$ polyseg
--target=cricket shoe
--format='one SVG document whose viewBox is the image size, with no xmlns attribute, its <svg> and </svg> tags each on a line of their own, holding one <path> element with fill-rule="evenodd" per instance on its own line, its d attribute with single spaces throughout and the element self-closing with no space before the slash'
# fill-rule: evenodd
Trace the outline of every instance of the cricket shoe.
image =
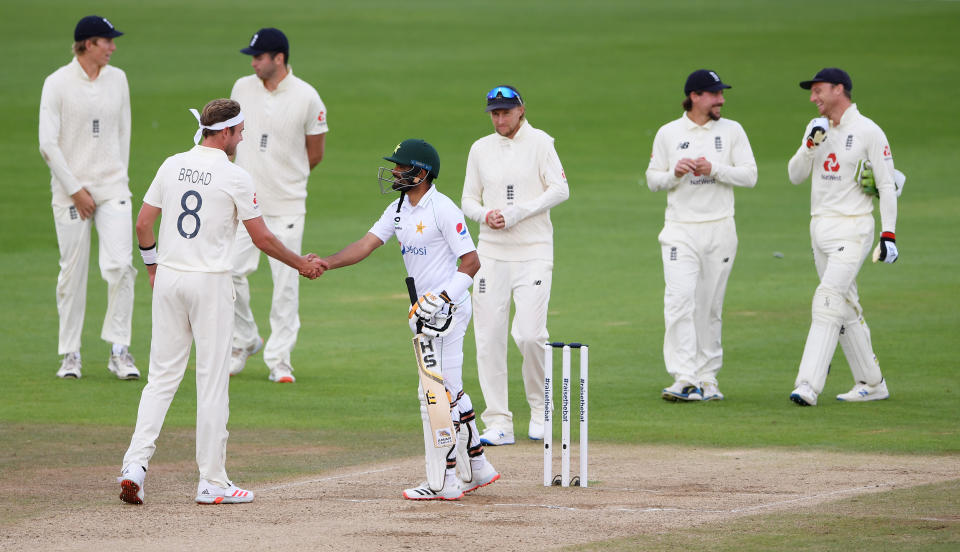
<svg viewBox="0 0 960 552">
<path fill-rule="evenodd" d="M 701 389 L 694 385 L 684 382 L 678 381 L 669 387 L 662 390 L 662 399 L 669 401 L 702 401 L 703 397 Z"/>
<path fill-rule="evenodd" d="M 536 419 L 532 418 L 528 425 L 528 439 L 538 441 L 543 440 L 544 436 L 544 425 L 543 421 Z"/>
<path fill-rule="evenodd" d="M 854 386 L 852 390 L 846 393 L 837 395 L 837 400 L 847 402 L 862 402 L 878 400 L 883 400 L 889 398 L 889 393 L 884 379 L 876 386 L 871 386 L 864 383 L 859 383 Z"/>
<path fill-rule="evenodd" d="M 233 347 L 231 355 L 230 376 L 238 375 L 245 367 L 245 364 L 249 357 L 260 351 L 264 345 L 264 341 L 261 336 L 257 336 L 257 341 L 252 345 L 243 348 Z"/>
<path fill-rule="evenodd" d="M 121 475 L 117 480 L 121 486 L 121 491 L 119 498 L 124 502 L 138 505 L 143 504 L 144 494 L 144 483 L 146 468 L 136 464 L 129 464 L 122 470 Z"/>
<path fill-rule="evenodd" d="M 75 352 L 71 353 L 68 353 L 63 357 L 61 366 L 57 373 L 57 377 L 65 379 L 70 378 L 77 379 L 81 379 L 81 356 L 79 352 Z"/>
<path fill-rule="evenodd" d="M 462 482 L 462 489 L 464 494 L 469 493 L 479 488 L 490 484 L 498 480 L 501 476 L 495 469 L 490 462 L 483 457 L 481 466 L 472 468 L 473 479 L 468 482 Z"/>
<path fill-rule="evenodd" d="M 211 483 L 204 479 L 201 479 L 198 486 L 198 492 L 196 498 L 197 504 L 224 504 L 245 503 L 252 502 L 254 498 L 254 492 L 238 488 L 231 482 L 229 482 L 229 487 L 225 489 Z"/>
<path fill-rule="evenodd" d="M 790 400 L 801 406 L 815 406 L 817 403 L 817 394 L 808 383 L 804 382 L 793 391 L 790 396 Z"/>
<path fill-rule="evenodd" d="M 725 395 L 719 390 L 717 383 L 704 383 L 701 388 L 702 390 L 702 401 L 723 400 Z"/>
<path fill-rule="evenodd" d="M 464 496 L 464 491 L 460 486 L 455 479 L 446 478 L 443 489 L 439 491 L 433 491 L 429 486 L 427 482 L 423 482 L 417 486 L 403 491 L 403 498 L 410 500 L 457 500 Z"/>
<path fill-rule="evenodd" d="M 282 362 L 277 365 L 277 366 L 270 368 L 269 380 L 278 383 L 294 383 L 296 380 L 292 373 L 293 369 L 290 365 Z"/>
<path fill-rule="evenodd" d="M 515 441 L 513 434 L 508 434 L 498 429 L 492 427 L 486 429 L 480 436 L 480 443 L 483 445 L 492 446 L 513 445 Z"/>
<path fill-rule="evenodd" d="M 140 373 L 135 365 L 133 357 L 125 347 L 121 354 L 111 354 L 108 365 L 108 370 L 117 376 L 117 378 L 123 380 L 136 380 L 140 378 Z"/>
</svg>

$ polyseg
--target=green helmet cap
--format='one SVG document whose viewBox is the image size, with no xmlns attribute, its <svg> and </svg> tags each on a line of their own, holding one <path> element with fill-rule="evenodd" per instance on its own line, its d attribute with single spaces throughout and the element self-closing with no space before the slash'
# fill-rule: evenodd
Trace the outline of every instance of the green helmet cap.
<svg viewBox="0 0 960 552">
<path fill-rule="evenodd" d="M 407 139 L 396 146 L 392 155 L 384 158 L 386 160 L 401 165 L 410 166 L 425 169 L 434 179 L 438 178 L 439 172 L 440 161 L 438 153 L 434 147 L 427 142 L 421 139 Z"/>
</svg>

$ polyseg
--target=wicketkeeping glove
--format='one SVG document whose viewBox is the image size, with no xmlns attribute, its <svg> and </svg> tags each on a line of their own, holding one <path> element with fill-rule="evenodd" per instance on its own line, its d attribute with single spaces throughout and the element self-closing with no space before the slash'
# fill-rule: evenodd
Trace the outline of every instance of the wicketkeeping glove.
<svg viewBox="0 0 960 552">
<path fill-rule="evenodd" d="M 809 132 L 805 142 L 808 150 L 820 145 L 825 140 L 827 131 L 829 127 L 829 120 L 824 117 L 819 117 L 812 120 L 809 125 Z"/>
<path fill-rule="evenodd" d="M 895 234 L 892 232 L 882 232 L 879 244 L 878 244 L 873 252 L 873 263 L 880 261 L 887 263 L 894 263 L 898 258 L 898 250 L 895 243 Z"/>
<path fill-rule="evenodd" d="M 869 160 L 860 160 L 858 163 L 855 175 L 855 179 L 858 184 L 866 195 L 879 197 L 879 193 L 876 186 L 871 163 Z"/>
</svg>

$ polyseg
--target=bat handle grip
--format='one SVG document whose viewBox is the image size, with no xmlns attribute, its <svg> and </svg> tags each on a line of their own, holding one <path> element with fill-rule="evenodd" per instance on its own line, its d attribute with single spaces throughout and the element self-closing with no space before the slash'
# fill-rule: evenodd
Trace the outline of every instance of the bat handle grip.
<svg viewBox="0 0 960 552">
<path fill-rule="evenodd" d="M 418 299 L 417 291 L 416 289 L 415 280 L 412 276 L 408 276 L 405 280 L 411 305 L 417 304 Z M 421 333 L 422 327 L 422 322 L 418 318 L 417 325 L 417 333 Z"/>
</svg>

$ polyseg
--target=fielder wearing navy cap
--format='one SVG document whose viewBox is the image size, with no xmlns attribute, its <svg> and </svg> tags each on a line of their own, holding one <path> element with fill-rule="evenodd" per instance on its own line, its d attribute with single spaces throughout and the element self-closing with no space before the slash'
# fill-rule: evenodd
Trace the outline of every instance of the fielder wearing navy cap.
<svg viewBox="0 0 960 552">
<path fill-rule="evenodd" d="M 502 85 L 494 88 L 487 93 L 487 102 L 486 113 L 498 109 L 510 109 L 524 104 L 521 96 L 517 89 L 512 86 L 506 85 Z"/>
<path fill-rule="evenodd" d="M 716 92 L 725 89 L 731 88 L 731 86 L 723 83 L 718 75 L 713 71 L 705 69 L 700 69 L 690 74 L 687 79 L 684 88 L 684 94 L 688 95 L 692 92 Z"/>
<path fill-rule="evenodd" d="M 113 25 L 105 18 L 97 15 L 91 15 L 83 18 L 78 22 L 75 28 L 74 37 L 75 42 L 77 42 L 95 37 L 114 38 L 125 34 L 115 29 Z"/>
<path fill-rule="evenodd" d="M 275 28 L 262 28 L 253 35 L 250 41 L 249 46 L 241 50 L 241 53 L 254 56 L 269 52 L 272 53 L 284 53 L 287 62 L 289 59 L 289 44 L 287 38 L 283 32 Z"/>
<path fill-rule="evenodd" d="M 847 92 L 852 90 L 852 80 L 847 72 L 838 68 L 824 68 L 819 71 L 813 79 L 800 82 L 799 85 L 802 89 L 811 89 L 812 85 L 818 82 L 824 82 L 832 84 L 842 84 Z"/>
</svg>

